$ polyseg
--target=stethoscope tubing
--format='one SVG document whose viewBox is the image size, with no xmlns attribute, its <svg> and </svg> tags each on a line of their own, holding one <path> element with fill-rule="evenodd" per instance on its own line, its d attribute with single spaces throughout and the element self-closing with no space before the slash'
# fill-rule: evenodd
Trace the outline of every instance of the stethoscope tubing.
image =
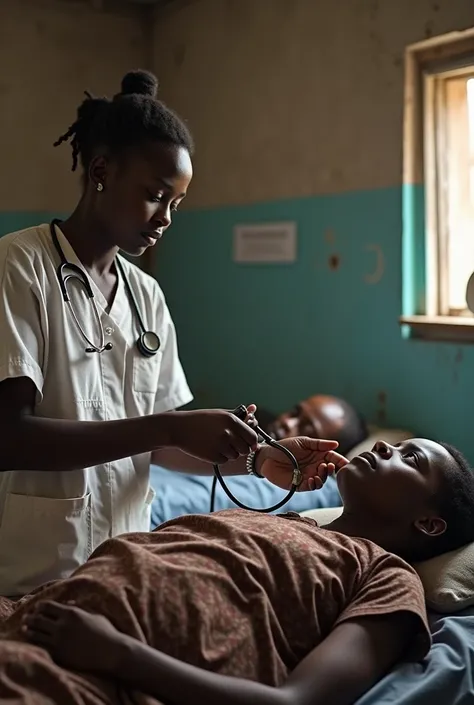
<svg viewBox="0 0 474 705">
<path fill-rule="evenodd" d="M 60 258 L 60 263 L 57 268 L 56 273 L 62 296 L 65 303 L 68 307 L 79 333 L 87 343 L 89 347 L 85 351 L 101 353 L 112 348 L 111 343 L 105 344 L 105 334 L 92 287 L 86 272 L 76 264 L 68 261 L 60 244 L 56 231 L 60 224 L 60 220 L 54 219 L 50 224 L 50 232 L 54 246 Z M 100 345 L 94 344 L 86 333 L 75 312 L 70 299 L 67 286 L 69 279 L 78 279 L 84 288 L 93 308 L 94 315 L 100 335 Z M 141 354 L 146 357 L 151 357 L 156 354 L 160 346 L 160 340 L 157 334 L 146 329 L 137 303 L 121 262 L 117 257 L 116 265 L 124 284 L 129 301 L 140 330 L 137 346 Z M 147 342 L 151 337 L 155 344 L 151 347 Z M 66 275 L 64 269 L 70 270 Z"/>
<path fill-rule="evenodd" d="M 293 454 L 284 446 L 273 439 L 257 425 L 253 427 L 257 434 L 269 445 L 285 454 L 289 459 L 293 467 L 293 473 L 291 486 L 286 496 L 280 501 L 271 507 L 263 508 L 249 507 L 236 498 L 226 485 L 221 473 L 218 463 L 213 465 L 214 476 L 211 488 L 210 513 L 214 512 L 215 508 L 215 496 L 218 482 L 221 487 L 230 500 L 240 508 L 261 513 L 271 513 L 279 509 L 283 506 L 291 499 L 301 483 L 302 479 L 302 474 L 298 462 Z M 247 408 L 243 404 L 231 412 L 243 421 L 247 416 Z"/>
</svg>

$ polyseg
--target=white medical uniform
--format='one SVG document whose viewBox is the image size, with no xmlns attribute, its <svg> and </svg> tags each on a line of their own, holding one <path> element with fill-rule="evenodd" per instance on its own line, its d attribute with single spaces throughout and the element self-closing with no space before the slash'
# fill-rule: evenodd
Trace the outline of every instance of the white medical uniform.
<svg viewBox="0 0 474 705">
<path fill-rule="evenodd" d="M 126 259 L 121 258 L 125 273 L 136 300 L 146 329 L 157 333 L 161 342 L 159 353 L 149 359 L 141 355 L 136 346 L 139 329 L 120 274 L 115 298 L 109 310 L 105 299 L 90 278 L 107 341 L 113 343 L 113 348 L 100 354 L 84 352 L 87 346 L 63 300 L 56 272 L 60 260 L 52 242 L 49 225 L 42 225 L 0 238 L 0 379 L 27 376 L 34 382 L 37 390 L 34 416 L 75 421 L 103 421 L 141 416 L 171 410 L 190 402 L 192 398 L 178 355 L 175 328 L 162 292 L 156 281 Z M 23 594 L 52 579 L 64 578 L 86 561 L 93 550 L 106 539 L 122 533 L 149 530 L 152 493 L 149 484 L 150 453 L 146 453 L 81 470 L 60 472 L 24 471 L 0 473 L 0 594 L 11 596 Z M 74 279 L 69 282 L 70 297 L 79 321 L 94 343 L 99 345 L 100 335 L 91 304 L 80 284 Z M 81 264 L 64 235 L 57 229 L 58 239 L 68 262 Z M 43 460 L 56 452 L 53 444 L 42 449 Z"/>
</svg>

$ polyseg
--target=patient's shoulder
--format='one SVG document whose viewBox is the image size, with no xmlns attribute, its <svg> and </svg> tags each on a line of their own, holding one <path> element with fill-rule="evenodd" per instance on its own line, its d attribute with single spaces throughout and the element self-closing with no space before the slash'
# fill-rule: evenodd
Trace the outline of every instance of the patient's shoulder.
<svg viewBox="0 0 474 705">
<path fill-rule="evenodd" d="M 401 558 L 373 544 L 360 547 L 360 555 L 366 557 L 361 560 L 362 569 L 360 579 L 345 608 L 339 616 L 337 623 L 349 620 L 372 617 L 384 617 L 410 614 L 416 620 L 416 635 L 413 640 L 410 657 L 416 660 L 423 658 L 429 651 L 431 644 L 424 590 L 420 579 L 414 568 Z"/>
</svg>

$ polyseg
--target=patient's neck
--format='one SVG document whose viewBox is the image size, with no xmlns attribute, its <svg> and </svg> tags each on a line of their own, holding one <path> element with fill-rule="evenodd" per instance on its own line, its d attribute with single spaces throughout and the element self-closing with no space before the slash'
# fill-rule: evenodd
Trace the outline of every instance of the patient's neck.
<svg viewBox="0 0 474 705">
<path fill-rule="evenodd" d="M 327 530 L 336 531 L 351 537 L 367 539 L 377 544 L 386 550 L 400 555 L 400 546 L 397 529 L 394 525 L 377 517 L 368 517 L 352 513 L 344 509 L 343 514 L 330 524 L 324 527 Z"/>
</svg>

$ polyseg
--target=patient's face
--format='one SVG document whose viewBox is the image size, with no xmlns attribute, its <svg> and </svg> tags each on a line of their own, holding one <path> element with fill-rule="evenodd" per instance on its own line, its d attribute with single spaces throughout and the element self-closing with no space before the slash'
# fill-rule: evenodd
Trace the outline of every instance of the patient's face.
<svg viewBox="0 0 474 705">
<path fill-rule="evenodd" d="M 290 437 L 307 436 L 314 438 L 337 439 L 341 429 L 346 423 L 346 412 L 339 400 L 331 396 L 315 395 L 302 402 L 289 412 L 280 415 L 269 427 L 269 431 L 277 440 Z"/>
<path fill-rule="evenodd" d="M 381 441 L 376 444 L 371 452 L 366 452 L 356 457 L 337 474 L 337 481 L 345 509 L 370 512 L 374 516 L 395 524 L 401 521 L 408 524 L 418 519 L 425 510 L 432 509 L 440 489 L 443 471 L 453 462 L 447 450 L 431 440 L 414 438 L 393 446 Z"/>
</svg>

